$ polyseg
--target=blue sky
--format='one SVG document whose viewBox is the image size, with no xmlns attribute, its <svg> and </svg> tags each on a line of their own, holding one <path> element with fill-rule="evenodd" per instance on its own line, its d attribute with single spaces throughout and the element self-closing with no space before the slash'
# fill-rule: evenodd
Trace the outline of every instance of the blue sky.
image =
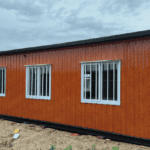
<svg viewBox="0 0 150 150">
<path fill-rule="evenodd" d="M 149 30 L 150 26 L 150 20 L 149 22 L 150 14 L 150 0 L 75 0 L 12 0 L 0 0 L 0 51 L 12 50 L 22 48 L 31 47 L 61 43 L 82 40 L 101 37 L 119 34 L 134 32 L 138 31 Z"/>
</svg>

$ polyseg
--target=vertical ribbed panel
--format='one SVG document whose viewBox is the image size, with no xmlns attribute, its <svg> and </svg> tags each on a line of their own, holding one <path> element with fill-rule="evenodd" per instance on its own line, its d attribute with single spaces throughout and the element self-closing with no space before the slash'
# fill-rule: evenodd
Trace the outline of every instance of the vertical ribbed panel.
<svg viewBox="0 0 150 150">
<path fill-rule="evenodd" d="M 53 77 L 52 81 L 53 79 L 53 84 L 52 88 L 54 88 L 53 91 L 54 95 L 53 95 L 55 98 L 54 97 L 55 101 L 53 103 L 53 121 L 56 122 L 57 122 L 56 118 L 58 118 L 59 110 L 59 105 L 57 105 L 59 100 L 58 101 L 59 93 L 58 89 L 59 83 L 58 71 L 58 67 L 59 63 L 58 65 L 59 61 L 58 63 L 59 56 L 58 58 L 58 53 L 59 49 L 58 51 L 54 51 L 53 53 L 54 61 L 52 64 L 53 64 L 53 76 L 51 77 Z"/>
<path fill-rule="evenodd" d="M 85 115 L 84 115 L 86 112 L 85 108 L 85 104 L 83 103 L 81 103 L 81 69 L 80 60 L 85 60 L 85 55 L 86 55 L 85 51 L 85 47 L 80 47 L 75 49 L 74 48 L 76 60 L 76 75 L 75 73 L 76 81 L 75 87 L 76 91 L 75 90 L 76 94 L 76 103 L 75 105 L 76 109 L 75 107 L 76 111 L 75 114 L 76 126 L 85 126 Z M 79 88 L 80 90 L 78 90 Z"/>
<path fill-rule="evenodd" d="M 23 105 L 22 107 L 23 103 L 22 101 L 24 96 L 25 99 L 25 84 L 24 69 L 24 54 L 20 54 L 19 57 L 20 55 L 19 60 L 19 77 L 20 81 L 19 79 L 20 83 L 20 87 L 19 85 L 20 92 L 19 90 L 20 93 L 19 100 L 20 101 L 19 106 L 19 112 L 21 117 L 23 117 L 23 113 L 24 114 L 22 110 Z"/>
<path fill-rule="evenodd" d="M 92 45 L 57 49 L 38 52 L 32 52 L 0 56 L 0 67 L 6 67 L 6 97 L 0 97 L 0 114 L 5 114 L 14 116 L 47 121 L 90 128 L 132 136 L 146 138 L 150 138 L 149 131 L 150 133 L 150 123 L 149 119 L 150 113 L 150 61 L 150 39 L 146 39 L 128 40 L 120 42 L 107 43 Z M 121 59 L 121 106 L 97 104 L 81 103 L 81 61 L 109 60 Z M 26 67 L 23 65 L 32 65 L 34 64 L 51 64 L 51 100 L 31 99 L 25 99 L 26 85 Z"/>
<path fill-rule="evenodd" d="M 55 85 L 55 89 L 57 92 L 57 101 L 53 103 L 55 104 L 54 107 L 54 112 L 55 118 L 54 116 L 54 121 L 57 123 L 61 123 L 62 113 L 62 103 L 64 103 L 64 99 L 62 99 L 62 94 L 63 96 L 62 89 L 63 86 L 62 83 L 63 78 L 62 73 L 62 51 L 60 50 L 56 51 L 54 51 L 55 62 L 57 63 L 57 68 L 55 68 L 55 72 L 56 70 L 55 74 L 57 78 L 56 77 L 57 83 L 56 87 Z M 56 116 L 55 113 L 56 113 L 57 113 Z M 57 54 L 57 57 L 55 57 L 56 56 Z M 59 106 L 58 104 L 59 102 Z M 56 107 L 56 111 L 55 109 Z"/>
<path fill-rule="evenodd" d="M 20 83 L 22 82 L 18 82 L 18 80 L 21 81 L 20 78 L 20 66 L 19 62 L 20 56 L 18 55 L 16 55 L 15 60 L 16 64 L 15 68 L 16 67 L 15 71 L 16 77 L 15 81 L 16 81 L 15 85 L 17 89 L 15 92 L 16 96 L 17 94 L 16 101 L 16 116 L 17 116 L 21 117 L 20 108 L 21 101 L 20 96 L 20 92 L 19 87 L 22 85 Z"/>
<path fill-rule="evenodd" d="M 65 95 L 66 89 L 65 85 L 66 83 L 66 77 L 67 79 L 66 75 L 65 60 L 66 60 L 65 57 L 66 57 L 65 53 L 66 53 L 65 49 L 62 49 L 61 54 L 62 54 L 61 57 L 60 62 L 62 65 L 60 66 L 63 66 L 61 74 L 61 80 L 62 78 L 61 82 L 62 86 L 61 91 L 62 91 L 61 96 L 61 108 L 62 106 L 61 111 L 61 120 L 62 124 L 65 124 L 67 120 L 67 116 L 66 118 L 67 114 L 67 105 L 65 101 L 66 99 L 66 93 Z"/>
</svg>

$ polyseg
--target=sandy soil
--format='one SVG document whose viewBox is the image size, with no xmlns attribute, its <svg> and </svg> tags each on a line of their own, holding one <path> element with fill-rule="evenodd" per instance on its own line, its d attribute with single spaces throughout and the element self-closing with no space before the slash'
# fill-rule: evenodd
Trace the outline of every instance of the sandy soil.
<svg viewBox="0 0 150 150">
<path fill-rule="evenodd" d="M 73 150 L 150 150 L 150 147 L 134 145 L 126 143 L 112 141 L 108 139 L 101 139 L 97 137 L 89 135 L 78 135 L 67 132 L 60 131 L 53 129 L 49 128 L 45 128 L 45 129 L 40 126 L 34 125 L 33 124 L 15 123 L 13 121 L 9 121 L 0 119 L 0 150 L 48 150 L 52 149 L 51 147 L 53 144 L 56 150 L 72 150 L 70 149 L 69 149 L 69 145 L 71 145 Z M 16 139 L 13 138 L 15 134 L 16 129 L 20 130 L 16 133 L 20 136 Z"/>
</svg>

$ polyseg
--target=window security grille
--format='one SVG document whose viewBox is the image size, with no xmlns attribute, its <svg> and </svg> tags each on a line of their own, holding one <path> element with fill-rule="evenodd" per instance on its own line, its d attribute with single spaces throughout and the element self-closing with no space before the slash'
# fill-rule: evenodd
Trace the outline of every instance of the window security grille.
<svg viewBox="0 0 150 150">
<path fill-rule="evenodd" d="M 120 105 L 120 61 L 116 60 L 118 61 L 95 62 L 85 62 L 81 64 L 81 88 L 81 102 L 105 104 Z"/>
<path fill-rule="evenodd" d="M 0 96 L 5 96 L 5 92 L 6 80 L 6 68 L 0 68 Z"/>
<path fill-rule="evenodd" d="M 49 65 L 44 66 L 44 65 L 42 66 L 27 66 L 26 79 L 26 98 L 41 99 L 46 99 L 50 100 L 51 98 L 51 92 L 50 94 L 51 88 L 51 66 Z"/>
</svg>

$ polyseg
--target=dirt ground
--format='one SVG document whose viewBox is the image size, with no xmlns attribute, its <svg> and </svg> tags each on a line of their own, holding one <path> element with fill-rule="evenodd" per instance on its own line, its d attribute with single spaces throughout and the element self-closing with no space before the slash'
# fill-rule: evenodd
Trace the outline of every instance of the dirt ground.
<svg viewBox="0 0 150 150">
<path fill-rule="evenodd" d="M 0 119 L 0 150 L 53 150 L 51 145 L 54 145 L 55 150 L 146 150 L 150 150 L 150 147 L 134 145 L 121 142 L 118 142 L 112 141 L 108 139 L 101 139 L 97 137 L 89 135 L 78 135 L 70 133 L 71 132 L 60 131 L 53 129 L 49 128 L 45 128 L 45 129 L 40 126 L 31 124 L 17 123 L 12 122 L 14 121 L 9 121 Z M 20 136 L 16 139 L 13 138 L 16 133 Z M 18 133 L 13 131 L 18 131 L 15 129 L 19 129 Z M 69 149 L 69 144 L 72 148 Z"/>
</svg>

